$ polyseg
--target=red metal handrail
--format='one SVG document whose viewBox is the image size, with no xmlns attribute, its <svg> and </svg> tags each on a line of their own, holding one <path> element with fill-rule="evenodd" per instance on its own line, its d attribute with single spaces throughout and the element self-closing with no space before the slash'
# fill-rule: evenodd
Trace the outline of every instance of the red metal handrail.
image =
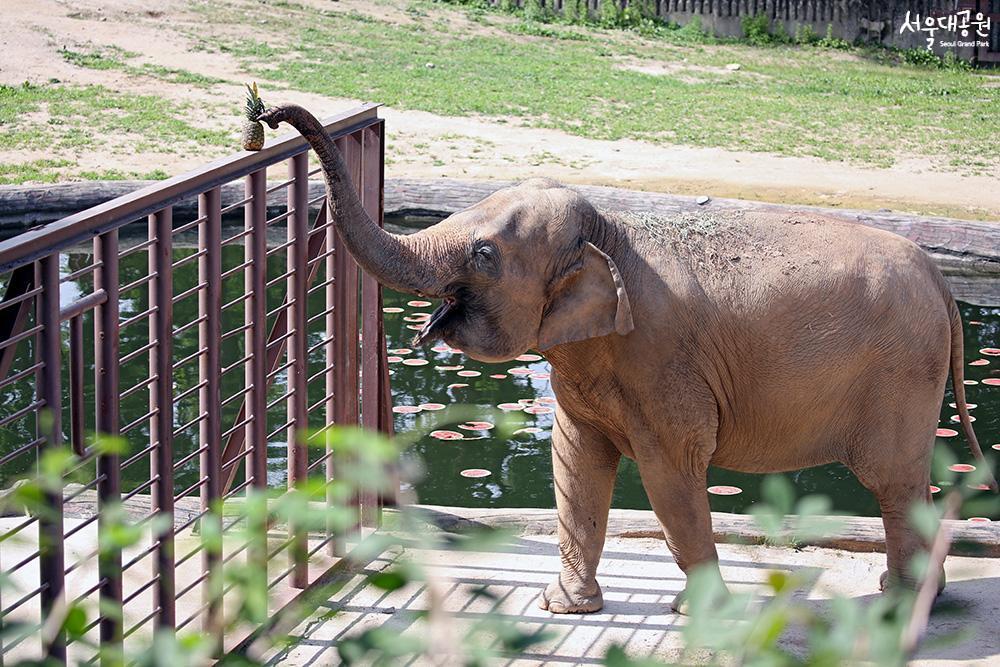
<svg viewBox="0 0 1000 667">
<path fill-rule="evenodd" d="M 388 432 L 392 424 L 379 285 L 371 276 L 363 276 L 341 242 L 324 203 L 311 227 L 308 215 L 308 144 L 296 133 L 273 139 L 258 153 L 239 153 L 0 242 L 0 279 L 7 278 L 0 310 L 0 382 L 11 377 L 3 392 L 25 383 L 31 403 L 19 405 L 17 391 L 0 401 L 0 418 L 26 434 L 3 462 L 29 472 L 34 458 L 63 443 L 62 406 L 70 405 L 69 444 L 84 462 L 96 459 L 95 477 L 82 488 L 51 494 L 48 512 L 19 523 L 11 533 L 38 524 L 37 554 L 13 558 L 4 553 L 10 542 L 0 540 L 0 564 L 37 562 L 38 578 L 27 597 L 0 607 L 0 615 L 10 620 L 34 613 L 39 620 L 59 611 L 68 599 L 99 597 L 101 613 L 93 627 L 104 650 L 118 651 L 133 633 L 151 623 L 167 633 L 197 621 L 207 632 L 219 634 L 222 603 L 209 589 L 216 573 L 234 556 L 210 544 L 179 555 L 173 551 L 196 525 L 224 530 L 218 502 L 243 490 L 268 488 L 268 436 L 286 435 L 288 481 L 302 481 L 309 470 L 324 463 L 328 480 L 338 473 L 330 450 L 313 463 L 303 443 L 311 425 L 358 424 Z M 325 119 L 324 126 L 341 148 L 366 211 L 382 223 L 384 129 L 375 104 L 368 104 Z M 65 541 L 94 530 L 95 521 L 68 516 L 63 508 L 96 503 L 96 535 L 107 529 L 107 509 L 125 499 L 134 504 L 144 498 L 140 522 L 156 514 L 169 519 L 138 553 L 102 553 L 94 581 L 83 585 L 66 578 L 86 570 L 90 554 L 68 563 L 73 553 Z M 290 534 L 286 547 L 290 567 L 270 582 L 302 589 L 322 575 L 307 558 L 327 543 L 339 555 L 343 537 L 328 530 L 318 546 L 305 533 Z M 135 449 L 126 456 L 93 452 L 83 440 L 87 419 L 83 397 L 93 384 L 98 435 L 127 437 Z M 45 656 L 63 664 L 68 658 L 65 636 L 55 633 L 0 647 L 0 659 Z M 244 208 L 243 254 L 232 267 L 224 257 L 223 212 Z M 376 527 L 381 501 L 375 492 L 362 492 L 355 502 L 358 527 Z M 124 250 L 119 243 L 119 231 L 146 216 L 146 241 Z M 197 233 L 196 264 L 173 261 L 180 234 Z M 145 414 L 123 428 L 122 405 L 147 391 Z M 220 186 L 240 178 L 245 180 L 245 200 L 223 207 Z M 267 193 L 285 188 L 288 210 L 276 220 L 267 218 Z M 197 196 L 198 217 L 175 224 L 172 204 Z M 148 463 L 150 475 L 132 488 L 123 488 L 123 469 Z M 177 599 L 200 589 L 204 600 L 193 614 L 180 618 Z M 189 322 L 177 322 L 179 297 L 197 295 L 197 315 Z M 95 344 L 93 375 L 87 380 L 82 346 L 88 324 Z M 63 269 L 86 240 L 94 245 L 88 265 Z M 267 167 L 288 161 L 287 180 L 268 189 Z M 275 554 L 244 547 L 251 561 L 267 571 Z M 269 402 L 268 390 L 281 369 L 287 378 L 282 398 Z M 268 250 L 268 230 L 280 222 L 287 227 L 286 240 Z M 197 432 L 191 451 L 176 448 L 184 435 Z M 270 402 L 287 404 L 285 416 L 267 414 Z M 228 371 L 243 367 L 238 392 L 223 395 L 239 375 Z M 69 281 L 81 292 L 67 302 L 62 287 Z M 146 563 L 150 579 L 137 583 L 133 572 Z M 241 313 L 240 325 L 226 329 L 228 313 Z M 145 267 L 135 266 L 135 252 L 147 252 Z M 139 603 L 148 605 L 149 613 L 124 613 Z M 279 278 L 268 281 L 268 264 L 280 268 Z M 278 298 L 272 287 L 283 283 L 287 292 Z M 185 336 L 198 330 L 195 350 Z M 122 387 L 122 376 L 142 375 Z M 309 363 L 323 365 L 319 373 L 310 372 Z M 69 321 L 69 337 L 63 336 L 62 322 Z M 193 282 L 182 277 L 197 267 Z M 124 619 L 143 617 L 129 628 Z M 244 482 L 232 486 L 242 469 Z"/>
</svg>

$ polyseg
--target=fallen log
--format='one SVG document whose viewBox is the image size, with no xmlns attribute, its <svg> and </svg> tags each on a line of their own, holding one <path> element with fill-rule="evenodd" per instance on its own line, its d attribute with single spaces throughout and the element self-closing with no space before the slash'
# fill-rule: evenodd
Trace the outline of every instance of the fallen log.
<svg viewBox="0 0 1000 667">
<path fill-rule="evenodd" d="M 443 530 L 459 532 L 483 527 L 510 531 L 518 535 L 557 535 L 558 519 L 555 509 L 518 508 L 514 509 L 417 506 L 425 511 L 430 521 Z M 796 546 L 820 546 L 858 552 L 885 552 L 885 535 L 881 519 L 877 517 L 837 517 L 841 524 L 826 537 L 803 540 Z M 952 536 L 951 554 L 994 558 L 1000 556 L 1000 522 L 978 523 L 952 519 L 947 523 Z M 663 531 L 653 511 L 611 509 L 606 535 L 613 537 L 663 539 Z M 767 536 L 750 515 L 717 512 L 711 512 L 715 542 L 726 543 L 759 544 L 767 542 Z"/>
<path fill-rule="evenodd" d="M 971 221 L 884 211 L 871 211 L 785 205 L 734 199 L 712 199 L 701 205 L 695 197 L 598 186 L 579 185 L 574 187 L 599 207 L 649 212 L 666 215 L 703 209 L 734 210 L 811 211 L 890 231 L 908 238 L 927 250 L 947 273 L 959 275 L 1000 276 L 1000 223 Z M 40 186 L 0 186 L 0 232 L 9 234 L 61 218 L 148 185 L 150 181 L 94 181 Z M 499 189 L 512 185 L 511 181 L 480 181 L 439 178 L 435 179 L 389 179 L 385 180 L 384 207 L 387 214 L 443 216 L 467 208 Z M 222 186 L 222 205 L 227 206 L 244 199 L 244 184 L 235 182 Z M 174 214 L 179 219 L 197 216 L 197 199 L 192 198 L 174 203 Z M 286 206 L 286 194 L 279 188 L 268 196 L 269 215 L 279 214 Z M 323 183 L 314 180 L 310 185 L 310 199 L 323 193 Z"/>
</svg>

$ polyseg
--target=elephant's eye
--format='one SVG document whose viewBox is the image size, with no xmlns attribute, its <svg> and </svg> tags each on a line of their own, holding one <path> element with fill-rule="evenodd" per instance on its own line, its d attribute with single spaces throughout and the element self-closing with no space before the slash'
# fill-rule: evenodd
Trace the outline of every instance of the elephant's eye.
<svg viewBox="0 0 1000 667">
<path fill-rule="evenodd" d="M 473 249 L 473 258 L 477 268 L 492 273 L 499 269 L 499 251 L 492 243 L 486 242 L 477 242 Z"/>
</svg>

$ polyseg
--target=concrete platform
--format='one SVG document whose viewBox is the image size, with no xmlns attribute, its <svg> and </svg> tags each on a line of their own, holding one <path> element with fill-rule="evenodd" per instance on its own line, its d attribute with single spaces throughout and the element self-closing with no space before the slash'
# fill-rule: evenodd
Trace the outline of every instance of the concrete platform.
<svg viewBox="0 0 1000 667">
<path fill-rule="evenodd" d="M 412 664 L 456 664 L 448 652 L 483 618 L 491 603 L 471 593 L 482 586 L 496 596 L 502 616 L 528 630 L 545 627 L 557 633 L 557 638 L 530 649 L 521 659 L 496 662 L 511 665 L 598 665 L 611 644 L 621 644 L 632 656 L 653 656 L 669 662 L 681 658 L 683 617 L 670 613 L 669 605 L 684 581 L 661 538 L 611 536 L 606 544 L 599 574 L 605 597 L 605 609 L 590 615 L 557 616 L 536 608 L 537 593 L 558 574 L 559 564 L 556 539 L 545 522 L 531 521 L 507 548 L 470 552 L 411 549 L 378 558 L 367 566 L 367 572 L 383 569 L 401 558 L 422 561 L 436 578 L 433 590 L 414 584 L 389 593 L 365 585 L 363 575 L 354 576 L 338 594 L 294 630 L 296 646 L 269 655 L 271 664 L 303 667 L 340 664 L 335 642 L 379 625 L 402 635 L 428 632 L 428 623 L 417 615 L 430 609 L 433 595 L 453 616 L 436 627 L 438 646 L 445 647 L 436 660 L 421 659 Z M 961 614 L 939 612 L 931 618 L 929 637 L 938 638 L 957 632 L 965 633 L 957 644 L 923 649 L 913 665 L 1000 665 L 1000 559 L 951 556 L 947 561 L 948 587 L 940 600 L 961 610 Z M 818 578 L 806 597 L 821 610 L 830 596 L 841 595 L 866 603 L 877 597 L 877 580 L 884 567 L 884 555 L 811 547 L 800 550 L 772 547 L 721 544 L 719 548 L 723 574 L 733 590 L 757 588 L 771 570 L 794 571 L 811 570 Z M 793 633 L 785 640 L 790 649 L 803 646 L 803 638 Z M 468 511 L 481 519 L 484 510 Z"/>
</svg>

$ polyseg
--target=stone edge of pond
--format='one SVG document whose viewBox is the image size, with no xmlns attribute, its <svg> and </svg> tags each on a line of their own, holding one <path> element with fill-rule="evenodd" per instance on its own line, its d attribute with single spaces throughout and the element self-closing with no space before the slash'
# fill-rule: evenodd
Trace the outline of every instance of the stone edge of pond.
<svg viewBox="0 0 1000 667">
<path fill-rule="evenodd" d="M 418 505 L 441 530 L 458 531 L 480 528 L 507 529 L 520 536 L 539 535 L 555 535 L 557 531 L 557 517 L 555 509 L 519 508 L 472 508 Z M 885 552 L 885 537 L 881 519 L 877 517 L 828 517 L 842 523 L 833 535 L 827 538 L 801 541 L 796 546 L 816 546 L 858 552 Z M 1000 556 L 1000 522 L 977 523 L 960 520 L 946 522 L 952 535 L 952 545 L 949 553 L 953 555 L 996 558 Z M 611 509 L 607 532 L 608 537 L 627 538 L 650 538 L 663 539 L 662 530 L 653 512 L 644 510 Z M 766 543 L 765 536 L 749 515 L 718 512 L 712 512 L 713 531 L 717 543 L 760 544 Z"/>
<path fill-rule="evenodd" d="M 997 242 L 1000 222 L 981 222 L 903 213 L 887 210 L 871 211 L 775 204 L 745 200 L 714 198 L 699 204 L 703 198 L 609 187 L 570 184 L 599 207 L 671 214 L 704 209 L 733 210 L 807 211 L 827 215 L 893 232 L 909 238 L 931 253 L 943 269 L 963 274 L 1000 275 L 1000 246 Z M 0 232 L 12 233 L 52 221 L 144 187 L 157 181 L 88 181 L 44 185 L 0 186 Z M 488 180 L 390 178 L 385 180 L 384 209 L 387 214 L 412 215 L 446 215 L 468 207 L 513 182 Z M 222 205 L 226 206 L 244 198 L 244 186 L 240 181 L 222 185 Z M 174 203 L 174 215 L 196 215 L 197 199 L 190 198 Z M 268 207 L 277 210 L 285 205 L 285 193 L 277 189 L 268 195 Z M 323 193 L 321 181 L 310 181 L 310 199 Z"/>
</svg>

